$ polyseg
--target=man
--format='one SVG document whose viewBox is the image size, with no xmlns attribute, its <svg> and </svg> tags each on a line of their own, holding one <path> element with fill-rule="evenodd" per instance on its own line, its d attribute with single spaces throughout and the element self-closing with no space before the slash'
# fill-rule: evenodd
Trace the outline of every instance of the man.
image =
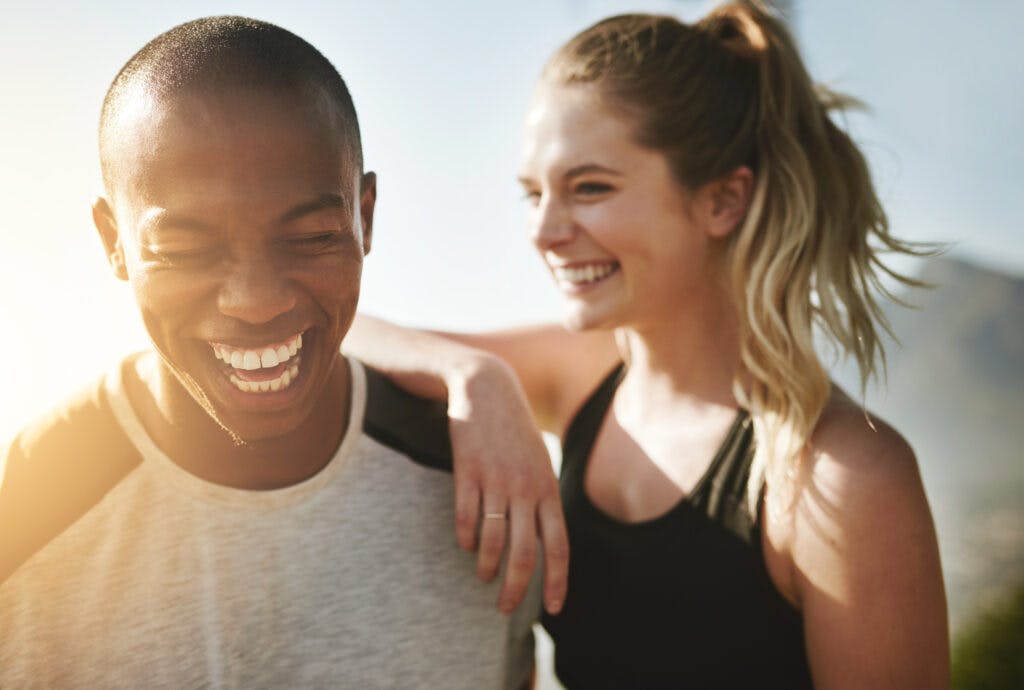
<svg viewBox="0 0 1024 690">
<path fill-rule="evenodd" d="M 401 392 L 380 375 L 338 354 L 355 312 L 363 257 L 370 247 L 376 190 L 374 173 L 364 173 L 356 113 L 343 80 L 326 59 L 305 41 L 276 26 L 244 18 L 222 17 L 191 21 L 152 40 L 123 67 L 106 94 L 100 124 L 100 157 L 107 196 L 94 203 L 93 216 L 113 272 L 132 288 L 155 351 L 130 357 L 102 381 L 20 434 L 7 450 L 0 494 L 0 687 L 519 687 L 528 681 L 532 665 L 530 623 L 536 611 L 537 590 L 508 618 L 493 608 L 496 589 L 473 578 L 472 556 L 458 550 L 450 536 L 454 502 L 446 410 Z M 520 597 L 533 561 L 517 557 L 516 584 L 503 592 L 503 609 Z M 483 522 L 503 525 L 507 513 L 490 511 Z"/>
</svg>

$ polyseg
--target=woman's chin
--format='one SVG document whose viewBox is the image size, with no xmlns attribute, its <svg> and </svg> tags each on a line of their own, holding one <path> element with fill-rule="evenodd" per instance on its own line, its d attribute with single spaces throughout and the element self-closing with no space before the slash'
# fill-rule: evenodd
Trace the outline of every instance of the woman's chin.
<svg viewBox="0 0 1024 690">
<path fill-rule="evenodd" d="M 562 324 L 565 329 L 571 332 L 580 332 L 594 330 L 609 330 L 620 325 L 610 312 L 606 310 L 598 310 L 589 305 L 581 308 L 577 305 L 569 304 L 563 314 Z"/>
</svg>

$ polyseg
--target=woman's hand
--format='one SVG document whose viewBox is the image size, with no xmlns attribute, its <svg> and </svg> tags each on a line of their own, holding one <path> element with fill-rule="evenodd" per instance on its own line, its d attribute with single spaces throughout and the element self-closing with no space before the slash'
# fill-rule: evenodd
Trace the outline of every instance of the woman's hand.
<svg viewBox="0 0 1024 690">
<path fill-rule="evenodd" d="M 548 455 L 520 380 L 524 372 L 507 364 L 505 358 L 480 349 L 488 345 L 526 366 L 534 389 L 554 378 L 537 363 L 555 361 L 557 370 L 574 371 L 573 367 L 560 365 L 558 343 L 567 336 L 561 329 L 546 327 L 489 337 L 433 333 L 399 326 L 365 315 L 358 315 L 344 341 L 343 350 L 386 374 L 399 387 L 421 397 L 448 401 L 454 467 L 457 540 L 467 551 L 479 548 L 478 573 L 484 581 L 496 576 L 505 547 L 509 546 L 505 580 L 499 598 L 499 609 L 510 612 L 522 601 L 536 564 L 537 536 L 541 540 L 544 557 L 544 600 L 547 611 L 557 613 L 565 597 L 568 569 L 568 542 L 557 484 Z M 610 357 L 609 348 L 584 348 L 574 341 L 568 350 L 575 362 L 591 362 L 588 352 L 595 349 L 601 364 Z"/>
<path fill-rule="evenodd" d="M 564 602 L 568 570 L 568 542 L 558 487 L 547 450 L 537 428 L 519 381 L 510 367 L 496 357 L 482 355 L 448 380 L 450 432 L 454 461 L 457 539 L 462 549 L 478 550 L 477 575 L 487 582 L 496 576 L 506 544 L 508 548 L 505 576 L 497 605 L 504 612 L 511 612 L 524 597 L 536 565 L 538 534 L 542 542 L 544 566 L 544 602 L 547 612 L 557 613 Z"/>
</svg>

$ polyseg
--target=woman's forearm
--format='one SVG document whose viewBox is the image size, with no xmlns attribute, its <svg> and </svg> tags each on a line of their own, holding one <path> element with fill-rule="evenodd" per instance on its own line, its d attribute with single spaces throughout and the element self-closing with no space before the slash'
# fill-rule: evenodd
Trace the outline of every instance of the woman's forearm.
<svg viewBox="0 0 1024 690">
<path fill-rule="evenodd" d="M 458 403 L 483 379 L 498 376 L 514 377 L 512 371 L 496 356 L 445 337 L 437 333 L 397 325 L 372 316 L 358 314 L 342 345 L 343 351 L 386 374 L 393 382 L 409 392 L 422 397 Z"/>
</svg>

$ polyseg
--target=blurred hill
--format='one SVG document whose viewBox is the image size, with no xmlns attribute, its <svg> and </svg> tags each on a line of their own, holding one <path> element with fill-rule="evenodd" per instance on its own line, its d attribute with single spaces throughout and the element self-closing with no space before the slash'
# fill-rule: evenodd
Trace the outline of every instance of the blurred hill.
<svg viewBox="0 0 1024 690">
<path fill-rule="evenodd" d="M 920 277 L 935 289 L 913 291 L 902 296 L 917 308 L 889 305 L 885 311 L 901 344 L 888 344 L 888 382 L 868 387 L 867 406 L 900 430 L 909 439 L 917 454 L 936 523 L 954 632 L 979 610 L 1024 580 L 1024 277 L 1007 275 L 960 260 L 944 257 L 927 261 Z M 860 394 L 855 369 L 847 364 L 835 372 L 836 379 L 852 395 Z"/>
</svg>

